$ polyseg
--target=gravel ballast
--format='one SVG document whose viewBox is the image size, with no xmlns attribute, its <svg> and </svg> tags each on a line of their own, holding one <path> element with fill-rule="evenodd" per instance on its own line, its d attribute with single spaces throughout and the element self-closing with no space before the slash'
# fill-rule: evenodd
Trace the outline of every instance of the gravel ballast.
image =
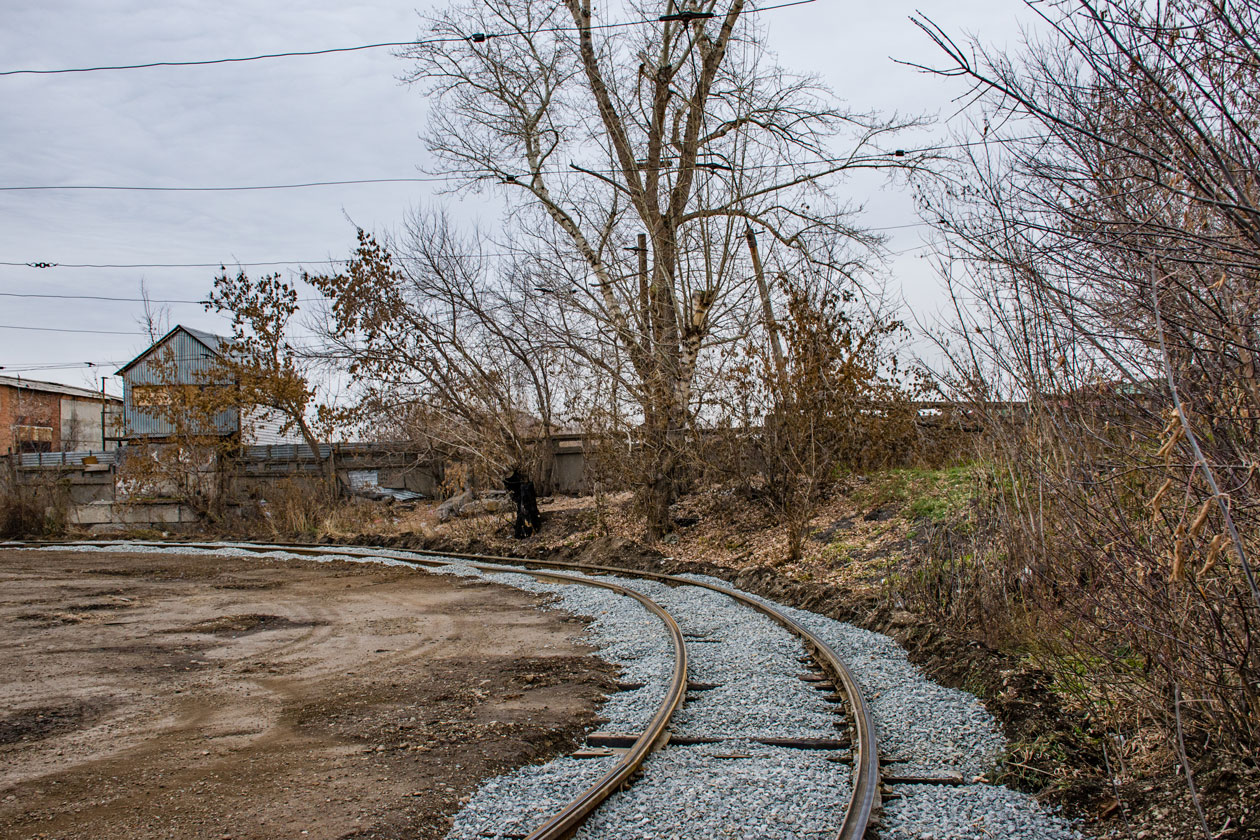
<svg viewBox="0 0 1260 840">
<path fill-rule="evenodd" d="M 610 797 L 578 834 L 583 838 L 694 838 L 711 837 L 834 838 L 848 802 L 850 763 L 826 760 L 835 753 L 774 748 L 736 740 L 698 746 L 669 746 L 651 755 L 634 785 Z M 691 681 L 717 684 L 716 688 L 691 693 L 670 729 L 676 735 L 725 737 L 834 737 L 845 706 L 826 703 L 818 691 L 801 680 L 803 647 L 795 637 L 770 619 L 715 592 L 645 580 L 601 577 L 635 589 L 656 601 L 678 621 L 687 639 Z M 758 598 L 789 616 L 830 644 L 862 686 L 877 727 L 881 757 L 897 775 L 975 777 L 992 769 L 1006 745 L 998 726 L 973 695 L 930 682 L 891 638 L 808 612 Z M 601 711 L 609 731 L 639 732 L 656 710 L 669 678 L 673 652 L 661 622 L 634 599 L 602 589 L 545 582 L 521 573 L 483 573 L 454 558 L 439 573 L 474 576 L 527 591 L 554 595 L 553 607 L 593 619 L 585 635 L 604 658 L 623 668 L 622 680 L 644 687 L 615 693 Z M 897 797 L 887 801 L 877 835 L 885 840 L 1072 840 L 1081 836 L 1064 820 L 1028 796 L 994 785 L 895 785 Z M 613 759 L 563 757 L 542 765 L 522 768 L 484 783 L 456 818 L 447 840 L 521 836 L 612 766 Z M 397 563 L 365 549 L 339 549 L 337 557 L 315 558 L 278 551 L 264 555 L 232 548 L 208 550 L 275 559 L 335 559 Z M 121 543 L 104 550 L 155 550 Z M 697 576 L 685 577 L 729 587 L 725 581 Z M 442 558 L 412 555 L 427 562 Z"/>
<path fill-rule="evenodd" d="M 674 617 L 681 627 L 688 647 L 690 681 L 717 687 L 691 693 L 673 719 L 670 731 L 679 736 L 736 738 L 779 737 L 835 738 L 837 732 L 835 725 L 845 707 L 824 701 L 823 693 L 800 679 L 807 669 L 797 661 L 807 653 L 799 639 L 771 619 L 742 606 L 724 595 L 700 588 L 668 586 L 654 581 L 629 579 L 621 583 L 652 598 Z"/>
<path fill-rule="evenodd" d="M 479 840 L 504 840 L 523 837 L 540 825 L 547 815 L 555 814 L 569 801 L 611 769 L 617 761 L 616 757 L 581 759 L 562 756 L 544 764 L 523 767 L 485 782 L 455 817 L 447 838 L 475 838 Z"/>
<path fill-rule="evenodd" d="M 997 723 L 972 694 L 933 683 L 909 660 L 905 651 L 891 638 L 813 613 L 757 598 L 781 611 L 824 639 L 847 665 L 862 688 L 876 725 L 881 761 L 896 762 L 899 775 L 945 776 L 960 774 L 968 780 L 993 768 L 1006 745 Z M 687 575 L 688 579 L 729 586 L 719 579 Z"/>
<path fill-rule="evenodd" d="M 1000 786 L 979 784 L 959 787 L 936 785 L 898 785 L 895 790 L 901 797 L 887 802 L 884 808 L 883 828 L 879 836 L 884 840 L 980 840 L 992 838 L 1042 838 L 1056 840 L 1080 837 L 1063 820 L 1028 796 Z"/>
<path fill-rule="evenodd" d="M 825 760 L 833 753 L 777 748 L 730 740 L 719 744 L 684 747 L 665 747 L 650 758 L 651 765 L 634 785 L 608 799 L 575 836 L 584 840 L 619 838 L 638 840 L 706 840 L 710 838 L 834 838 L 838 826 L 837 803 L 846 803 L 850 792 L 850 766 Z"/>
</svg>

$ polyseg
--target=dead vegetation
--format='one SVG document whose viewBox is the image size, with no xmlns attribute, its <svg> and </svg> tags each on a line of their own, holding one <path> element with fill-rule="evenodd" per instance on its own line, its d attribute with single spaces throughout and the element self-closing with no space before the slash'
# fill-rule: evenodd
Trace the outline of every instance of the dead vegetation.
<svg viewBox="0 0 1260 840">
<path fill-rule="evenodd" d="M 0 539 L 23 539 L 52 537 L 64 533 L 68 524 L 69 498 L 67 488 L 54 471 L 44 472 L 37 475 L 19 474 L 15 458 L 8 458 L 0 471 Z"/>
<path fill-rule="evenodd" d="M 1260 507 L 1260 321 L 1260 13 L 1253 4 L 1104 0 L 1098 4 L 1037 4 L 1048 34 L 1015 55 L 957 42 L 926 19 L 917 22 L 942 52 L 938 74 L 970 82 L 975 136 L 916 193 L 926 218 L 939 229 L 938 263 L 956 309 L 937 337 L 943 361 L 932 384 L 950 405 L 931 418 L 926 382 L 899 362 L 897 321 L 859 281 L 878 240 L 850 227 L 833 182 L 848 166 L 899 166 L 875 146 L 906 123 L 847 115 L 828 93 L 772 64 L 737 0 L 722 13 L 661 22 L 624 41 L 600 41 L 587 1 L 494 0 L 436 15 L 433 29 L 457 38 L 506 24 L 520 36 L 460 52 L 420 44 L 407 53 L 433 98 L 429 149 L 470 188 L 502 189 L 513 217 L 501 263 L 439 215 L 416 214 L 401 237 L 365 233 L 343 273 L 307 278 L 325 296 L 320 354 L 362 383 L 363 408 L 452 462 L 444 487 L 466 514 L 313 495 L 294 481 L 229 521 L 206 492 L 213 525 L 275 539 L 392 541 L 435 547 L 663 563 L 722 573 L 912 637 L 943 640 L 940 667 L 986 696 L 1015 728 L 1005 778 L 1039 790 L 1082 793 L 1105 814 L 1139 821 L 1147 794 L 1172 798 L 1161 836 L 1230 837 L 1249 804 L 1260 751 L 1260 665 L 1256 657 Z M 518 467 L 546 491 L 551 463 L 537 441 L 566 426 L 584 431 L 591 499 L 544 504 L 545 529 L 527 542 L 508 542 L 508 518 L 477 504 L 477 494 Z M 292 289 L 271 285 L 281 325 L 293 311 Z M 283 373 L 294 370 L 281 340 L 262 366 Z M 848 125 L 849 157 L 829 154 Z M 295 394 L 300 415 L 312 395 L 303 381 Z M 242 277 L 233 308 L 248 310 Z M 167 465 L 197 465 L 176 450 Z"/>
<path fill-rule="evenodd" d="M 1018 58 L 958 44 L 924 20 L 922 25 L 944 52 L 942 73 L 964 77 L 977 86 L 977 120 L 1006 126 L 961 157 L 955 175 L 966 187 L 945 186 L 924 198 L 939 223 L 960 320 L 940 341 L 950 363 L 945 380 L 985 430 L 974 507 L 935 535 L 906 595 L 919 609 L 1001 647 L 1024 651 L 1053 675 L 1057 690 L 1084 721 L 1112 785 L 1143 777 L 1180 777 L 1188 794 L 1185 823 L 1203 838 L 1231 830 L 1208 819 L 1194 775 L 1227 765 L 1254 769 L 1260 759 L 1260 664 L 1254 654 L 1260 595 L 1256 580 L 1260 391 L 1257 385 L 1260 215 L 1260 136 L 1256 132 L 1259 28 L 1254 4 L 1174 2 L 1157 6 L 1114 0 L 1049 17 L 1050 32 Z"/>
</svg>

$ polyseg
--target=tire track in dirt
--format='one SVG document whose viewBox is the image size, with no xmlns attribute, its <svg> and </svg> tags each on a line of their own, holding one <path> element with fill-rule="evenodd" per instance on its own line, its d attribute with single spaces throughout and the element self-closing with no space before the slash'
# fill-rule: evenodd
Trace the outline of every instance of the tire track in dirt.
<svg viewBox="0 0 1260 840">
<path fill-rule="evenodd" d="M 0 748 L 0 838 L 219 838 L 440 836 L 458 803 L 481 779 L 576 744 L 612 674 L 573 639 L 582 624 L 553 613 L 538 612 L 533 597 L 481 583 L 361 565 L 254 561 L 233 558 L 0 551 L 0 572 L 12 586 L 0 591 L 0 667 L 15 677 L 0 686 L 0 723 L 18 731 L 42 709 L 63 708 L 62 716 Z M 106 620 L 15 620 L 17 614 L 56 615 L 107 590 L 129 600 Z"/>
</svg>

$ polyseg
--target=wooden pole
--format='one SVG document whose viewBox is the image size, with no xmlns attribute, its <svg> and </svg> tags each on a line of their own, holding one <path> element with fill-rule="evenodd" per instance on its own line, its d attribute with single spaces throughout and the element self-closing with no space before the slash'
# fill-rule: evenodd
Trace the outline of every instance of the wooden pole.
<svg viewBox="0 0 1260 840">
<path fill-rule="evenodd" d="M 762 303 L 764 322 L 770 338 L 771 348 L 781 386 L 787 388 L 787 373 L 785 359 L 774 314 L 769 288 L 765 279 L 755 235 L 750 226 L 746 226 L 745 234 Z"/>
<path fill-rule="evenodd" d="M 645 325 L 651 320 L 648 313 L 649 301 L 648 264 L 647 238 L 645 233 L 639 233 L 637 237 L 637 245 L 636 249 L 638 258 L 640 311 L 643 315 Z"/>
</svg>

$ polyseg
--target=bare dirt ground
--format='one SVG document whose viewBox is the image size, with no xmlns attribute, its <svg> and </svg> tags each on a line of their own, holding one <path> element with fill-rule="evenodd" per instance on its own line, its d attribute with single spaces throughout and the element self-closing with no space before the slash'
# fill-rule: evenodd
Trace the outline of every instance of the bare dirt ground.
<svg viewBox="0 0 1260 840">
<path fill-rule="evenodd" d="M 535 597 L 479 582 L 381 567 L 162 555 L 16 551 L 0 551 L 0 816 L 0 838 L 441 838 L 452 814 L 481 779 L 565 750 L 597 723 L 593 710 L 616 675 L 577 640 L 581 621 L 538 609 Z"/>
</svg>

